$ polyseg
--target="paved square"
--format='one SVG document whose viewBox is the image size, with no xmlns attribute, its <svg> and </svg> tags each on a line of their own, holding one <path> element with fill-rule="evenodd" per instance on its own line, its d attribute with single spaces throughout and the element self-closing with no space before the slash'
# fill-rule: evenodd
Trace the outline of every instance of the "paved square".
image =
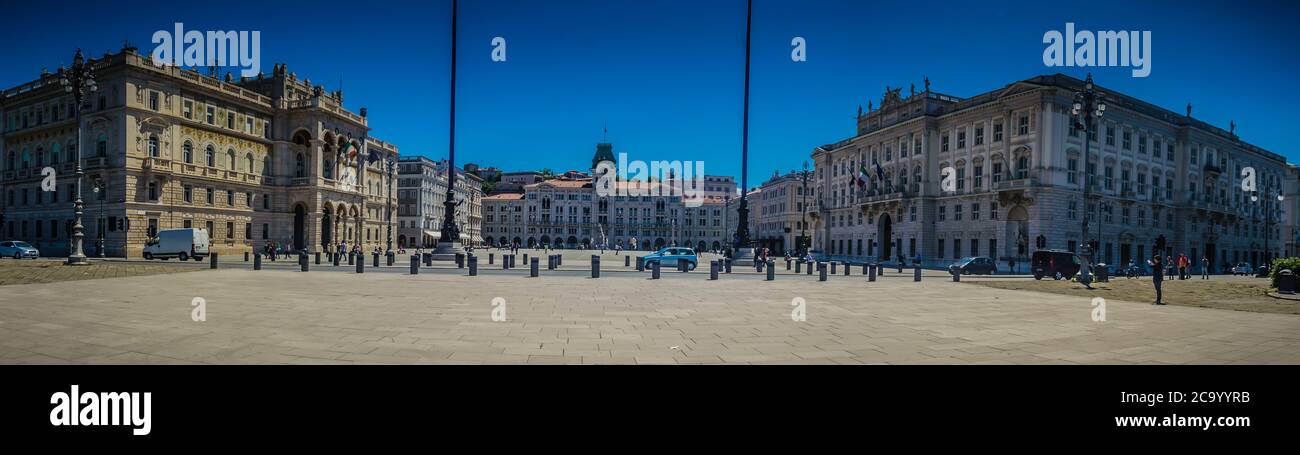
<svg viewBox="0 0 1300 455">
<path fill-rule="evenodd" d="M 0 287 L 0 363 L 296 363 L 317 364 L 340 363 L 834 363 L 838 364 L 987 363 L 1180 363 L 1245 364 L 1300 363 L 1300 316 L 1254 313 L 1109 301 L 1106 322 L 1094 322 L 1089 299 L 955 283 L 929 273 L 922 284 L 892 273 L 874 284 L 857 275 L 819 283 L 813 276 L 780 274 L 775 282 L 764 282 L 755 275 L 724 275 L 720 281 L 707 281 L 707 270 L 684 274 L 666 272 L 658 282 L 634 272 L 611 273 L 600 279 L 543 270 L 542 278 L 525 278 L 523 270 L 465 277 L 452 269 L 409 276 L 392 269 L 356 274 L 347 272 L 227 269 L 156 276 Z M 206 299 L 206 322 L 191 321 L 192 298 Z M 791 301 L 797 297 L 806 301 L 807 321 L 793 322 Z M 506 322 L 492 322 L 493 298 L 506 299 Z"/>
</svg>

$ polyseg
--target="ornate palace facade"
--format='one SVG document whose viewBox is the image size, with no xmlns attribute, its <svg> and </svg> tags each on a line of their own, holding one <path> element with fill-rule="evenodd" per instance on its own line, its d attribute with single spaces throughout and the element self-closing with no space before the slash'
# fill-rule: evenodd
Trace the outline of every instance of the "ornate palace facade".
<svg viewBox="0 0 1300 455">
<path fill-rule="evenodd" d="M 1254 167 L 1262 195 L 1282 194 L 1295 202 L 1294 168 L 1283 157 L 1243 141 L 1232 128 L 1222 129 L 1193 118 L 1190 104 L 1186 113 L 1176 113 L 1123 94 L 1106 90 L 1107 111 L 1089 138 L 1089 150 L 1084 152 L 1084 133 L 1072 126 L 1073 94 L 1083 86 L 1080 80 L 1059 74 L 1032 78 L 966 100 L 930 91 L 928 80 L 924 91 L 887 90 L 880 107 L 858 115 L 856 136 L 813 151 L 817 201 L 810 207 L 815 233 L 814 247 L 836 257 L 858 259 L 916 258 L 928 265 L 940 265 L 968 255 L 1024 262 L 1035 248 L 1052 248 L 1079 251 L 1083 242 L 1099 241 L 1100 262 L 1115 264 L 1148 258 L 1155 250 L 1156 238 L 1164 236 L 1167 254 L 1210 257 L 1216 271 L 1239 260 L 1259 264 L 1267 250 L 1271 256 L 1294 251 L 1294 220 L 1272 196 L 1254 202 L 1240 188 L 1241 169 Z M 940 191 L 941 170 L 954 169 L 955 191 Z M 854 181 L 863 167 L 871 181 L 862 189 Z M 1088 232 L 1080 232 L 1084 216 L 1089 216 Z M 1085 199 L 1084 184 L 1092 185 Z"/>
<path fill-rule="evenodd" d="M 129 47 L 93 60 L 98 88 L 83 111 L 84 216 L 86 255 L 96 256 L 100 237 L 106 255 L 139 257 L 146 241 L 160 229 L 190 227 L 208 229 L 214 251 L 227 254 L 259 249 L 269 241 L 298 250 L 320 250 L 343 241 L 369 249 L 386 243 L 388 210 L 395 206 L 395 187 L 387 181 L 386 161 L 397 161 L 398 147 L 367 136 L 370 130 L 364 107 L 359 115 L 342 108 L 342 91 L 329 93 L 277 64 L 272 74 L 237 80 L 227 73 L 224 79 L 181 68 L 154 65 L 149 57 Z M 46 71 L 36 80 L 0 93 L 0 119 L 4 119 L 0 153 L 5 237 L 37 244 L 45 255 L 67 254 L 75 193 L 76 130 L 71 97 L 63 92 L 57 73 Z M 42 169 L 52 167 L 58 175 L 56 191 L 41 191 Z"/>
</svg>

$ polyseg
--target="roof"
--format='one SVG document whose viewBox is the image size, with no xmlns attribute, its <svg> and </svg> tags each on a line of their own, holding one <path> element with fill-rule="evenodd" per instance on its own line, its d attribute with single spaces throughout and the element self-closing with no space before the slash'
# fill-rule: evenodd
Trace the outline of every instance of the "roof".
<svg viewBox="0 0 1300 455">
<path fill-rule="evenodd" d="M 499 193 L 482 197 L 482 200 L 487 201 L 497 201 L 520 200 L 524 199 L 525 195 L 522 193 Z"/>
</svg>

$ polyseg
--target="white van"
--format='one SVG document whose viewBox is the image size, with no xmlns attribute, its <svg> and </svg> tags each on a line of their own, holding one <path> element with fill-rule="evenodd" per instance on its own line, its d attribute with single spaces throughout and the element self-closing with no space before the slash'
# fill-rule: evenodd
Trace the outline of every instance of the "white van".
<svg viewBox="0 0 1300 455">
<path fill-rule="evenodd" d="M 156 259 L 165 259 L 176 257 L 183 261 L 191 258 L 196 261 L 200 261 L 209 254 L 209 236 L 205 229 L 184 228 L 182 229 L 171 229 L 159 231 L 157 236 L 148 242 L 143 251 L 143 257 L 147 260 Z"/>
</svg>

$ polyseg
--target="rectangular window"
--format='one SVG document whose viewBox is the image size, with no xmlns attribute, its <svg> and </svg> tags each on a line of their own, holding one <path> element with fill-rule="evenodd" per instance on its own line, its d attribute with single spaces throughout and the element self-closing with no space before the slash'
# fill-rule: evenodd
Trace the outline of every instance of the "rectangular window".
<svg viewBox="0 0 1300 455">
<path fill-rule="evenodd" d="M 966 133 L 964 128 L 958 130 L 957 135 L 957 149 L 964 149 L 966 146 Z"/>
<path fill-rule="evenodd" d="M 193 120 L 193 102 L 188 100 L 183 102 L 183 117 L 189 120 Z"/>
<path fill-rule="evenodd" d="M 979 126 L 975 128 L 974 144 L 977 146 L 983 145 L 984 141 L 984 126 Z"/>
<path fill-rule="evenodd" d="M 192 186 L 186 185 L 183 191 L 183 198 L 184 202 L 188 203 L 192 203 Z"/>
<path fill-rule="evenodd" d="M 1126 130 L 1122 134 L 1122 148 L 1125 150 L 1132 150 L 1132 133 Z"/>
<path fill-rule="evenodd" d="M 980 204 L 974 202 L 971 206 L 971 219 L 974 221 L 978 221 L 980 218 Z"/>
<path fill-rule="evenodd" d="M 215 205 L 215 190 L 211 188 L 206 188 L 206 203 L 209 205 Z"/>
<path fill-rule="evenodd" d="M 1029 115 L 1022 115 L 1019 117 L 1018 132 L 1019 135 L 1025 135 L 1029 134 L 1030 129 L 1029 124 Z"/>
<path fill-rule="evenodd" d="M 215 124 L 215 107 L 211 106 L 206 106 L 206 123 L 213 125 Z"/>
<path fill-rule="evenodd" d="M 941 152 L 945 152 L 949 151 L 949 135 L 945 133 L 941 137 Z"/>
<path fill-rule="evenodd" d="M 149 110 L 159 111 L 159 93 L 152 91 L 150 91 L 149 96 Z"/>
<path fill-rule="evenodd" d="M 1000 122 L 998 122 L 993 125 L 993 142 L 1001 142 L 1003 139 L 1003 124 Z"/>
</svg>

